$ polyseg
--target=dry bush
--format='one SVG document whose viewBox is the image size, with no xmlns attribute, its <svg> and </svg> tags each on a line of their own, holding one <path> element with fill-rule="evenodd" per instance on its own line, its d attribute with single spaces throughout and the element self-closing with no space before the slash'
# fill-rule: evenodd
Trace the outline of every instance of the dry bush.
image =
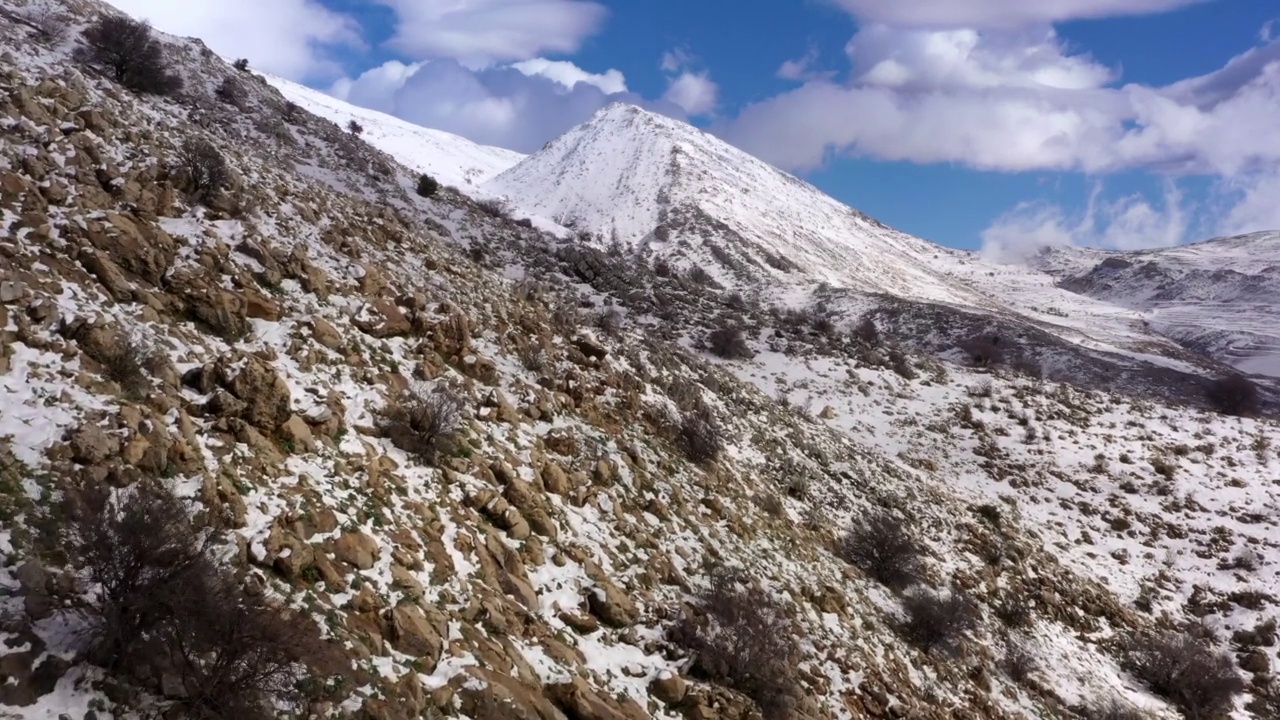
<svg viewBox="0 0 1280 720">
<path fill-rule="evenodd" d="M 228 187 L 231 181 L 231 172 L 229 166 L 220 151 L 211 143 L 202 139 L 191 139 L 184 142 L 177 154 L 177 165 L 175 170 L 191 196 L 198 202 L 206 203 L 213 199 L 217 193 Z"/>
<path fill-rule="evenodd" d="M 1002 668 L 1008 677 L 1016 683 L 1024 683 L 1039 670 L 1039 663 L 1022 642 L 1011 641 L 1007 646 L 1001 661 Z"/>
<path fill-rule="evenodd" d="M 1249 416 L 1257 413 L 1260 408 L 1260 400 L 1257 386 L 1250 380 L 1239 374 L 1235 374 L 1215 380 L 1207 390 L 1207 399 L 1220 413 L 1237 416 Z"/>
<path fill-rule="evenodd" d="M 679 429 L 679 436 L 687 457 L 693 462 L 701 464 L 713 462 L 718 458 L 724 447 L 722 432 L 713 412 L 708 405 L 700 403 L 696 407 L 683 415 Z"/>
<path fill-rule="evenodd" d="M 869 347 L 875 347 L 881 345 L 881 337 L 879 329 L 873 319 L 868 316 L 864 316 L 859 322 L 854 331 L 854 337 L 863 344 Z"/>
<path fill-rule="evenodd" d="M 416 191 L 419 196 L 426 198 L 432 197 L 440 190 L 440 183 L 428 174 L 423 174 L 419 176 L 416 187 Z"/>
<path fill-rule="evenodd" d="M 1239 676 L 1229 655 L 1213 651 L 1189 635 L 1173 633 L 1139 635 L 1129 642 L 1123 664 L 1125 669 L 1147 684 L 1153 692 L 1166 698 L 1192 720 L 1206 720 L 1227 711 L 1234 705 L 1234 696 L 1244 690 L 1246 684 Z"/>
<path fill-rule="evenodd" d="M 836 552 L 840 558 L 858 568 L 879 582 L 892 589 L 899 590 L 921 581 L 924 575 L 923 559 L 925 550 L 907 531 L 902 520 L 884 510 L 874 509 L 859 521 L 838 541 Z"/>
<path fill-rule="evenodd" d="M 286 101 L 281 107 L 281 119 L 288 124 L 295 125 L 300 123 L 303 119 L 302 108 L 292 101 Z"/>
<path fill-rule="evenodd" d="M 364 130 L 362 125 L 354 119 L 350 119 L 345 128 L 353 135 L 358 136 L 362 134 Z"/>
<path fill-rule="evenodd" d="M 726 359 L 734 360 L 754 358 L 754 353 L 747 342 L 742 330 L 737 327 L 724 327 L 711 331 L 707 338 L 707 346 L 714 355 Z"/>
<path fill-rule="evenodd" d="M 73 57 L 76 61 L 101 70 L 125 87 L 136 92 L 161 95 L 171 95 L 181 90 L 183 84 L 180 77 L 168 71 L 161 43 L 153 36 L 149 23 L 120 15 L 105 15 L 82 31 L 82 44 L 75 49 Z"/>
<path fill-rule="evenodd" d="M 507 220 L 511 219 L 511 208 L 504 200 L 496 198 L 489 198 L 477 202 L 477 207 L 484 213 L 496 218 Z"/>
<path fill-rule="evenodd" d="M 50 5 L 45 5 L 29 9 L 22 15 L 22 19 L 35 30 L 39 39 L 51 45 L 59 45 L 65 40 L 70 30 L 70 19 L 55 7 Z"/>
<path fill-rule="evenodd" d="M 408 389 L 396 396 L 375 413 L 376 426 L 383 436 L 391 441 L 393 445 L 427 463 L 433 462 L 440 451 L 448 448 L 463 426 L 465 402 L 461 395 L 449 388 L 437 387 L 429 390 L 419 385 Z"/>
<path fill-rule="evenodd" d="M 215 96 L 221 101 L 242 110 L 245 109 L 247 102 L 247 93 L 242 83 L 234 77 L 226 77 L 215 90 Z"/>
<path fill-rule="evenodd" d="M 997 336 L 977 336 L 963 342 L 960 347 L 977 367 L 989 367 L 999 364 L 1003 358 L 1003 353 L 999 345 L 1001 339 Z"/>
<path fill-rule="evenodd" d="M 963 635 L 978 626 L 980 617 L 977 607 L 967 597 L 955 592 L 944 594 L 921 588 L 904 596 L 903 604 L 907 617 L 900 627 L 904 636 L 927 653 L 935 649 L 952 649 Z"/>
<path fill-rule="evenodd" d="M 247 72 L 249 69 L 249 60 L 246 58 L 239 58 L 233 62 L 233 68 L 241 72 Z"/>
<path fill-rule="evenodd" d="M 1084 707 L 1079 713 L 1086 720 L 1152 720 L 1152 714 L 1133 705 L 1113 698 L 1108 701 Z"/>
<path fill-rule="evenodd" d="M 1015 597 L 1010 595 L 1003 598 L 991 608 L 996 618 L 1006 627 L 1012 629 L 1025 629 L 1034 624 L 1035 618 L 1034 608 L 1027 598 Z"/>
<path fill-rule="evenodd" d="M 264 597 L 249 594 L 234 576 L 211 560 L 211 537 L 192 522 L 184 503 L 157 481 L 143 480 L 117 499 L 106 485 L 90 485 L 65 491 L 56 534 L 58 548 L 96 591 L 79 608 L 86 620 L 83 653 L 88 661 L 142 683 L 156 683 L 162 677 L 175 679 L 182 689 L 151 688 L 176 697 L 184 717 L 213 720 L 274 718 L 277 707 L 296 708 L 302 699 L 296 689 L 308 666 L 331 666 L 314 623 L 268 604 Z"/>
<path fill-rule="evenodd" d="M 127 398 L 136 399 L 143 397 L 151 386 L 152 373 L 159 363 L 161 359 L 155 348 L 136 338 L 127 336 L 122 336 L 98 354 L 97 360 L 102 365 L 104 376 L 118 384 Z"/>
<path fill-rule="evenodd" d="M 721 568 L 712 573 L 710 589 L 702 594 L 695 611 L 685 613 L 670 630 L 670 639 L 693 656 L 692 670 L 695 675 L 738 691 L 754 700 L 766 720 L 782 720 L 789 717 L 801 694 L 796 669 L 802 655 L 797 640 L 798 630 L 786 605 L 756 588 L 740 573 Z"/>
<path fill-rule="evenodd" d="M 600 313 L 596 319 L 596 327 L 609 336 L 616 336 L 620 334 L 624 325 L 624 317 L 621 311 L 614 306 Z"/>
</svg>

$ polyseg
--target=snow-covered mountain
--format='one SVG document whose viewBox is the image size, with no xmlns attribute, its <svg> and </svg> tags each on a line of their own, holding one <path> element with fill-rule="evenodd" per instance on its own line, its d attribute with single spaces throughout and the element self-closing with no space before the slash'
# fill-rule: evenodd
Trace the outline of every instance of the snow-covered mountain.
<svg viewBox="0 0 1280 720">
<path fill-rule="evenodd" d="M 454 186 L 465 192 L 518 163 L 527 156 L 520 153 L 496 147 L 481 145 L 451 133 L 422 127 L 383 113 L 347 103 L 324 93 L 278 77 L 264 74 L 264 78 L 286 98 L 309 112 L 332 121 L 344 128 L 353 119 L 363 127 L 362 137 L 368 143 L 392 156 L 415 171 L 429 174 L 444 184 Z"/>
<path fill-rule="evenodd" d="M 1123 253 L 1074 248 L 1045 250 L 1032 260 L 1032 265 L 1060 279 L 1060 287 L 1140 312 L 1153 329 L 1197 349 L 1221 357 L 1249 372 L 1280 376 L 1280 232 L 1263 232 L 1163 249 Z"/>
</svg>

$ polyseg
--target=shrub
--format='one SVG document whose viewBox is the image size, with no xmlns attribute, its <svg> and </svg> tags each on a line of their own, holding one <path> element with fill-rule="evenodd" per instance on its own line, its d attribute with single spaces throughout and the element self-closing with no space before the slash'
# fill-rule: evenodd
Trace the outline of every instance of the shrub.
<svg viewBox="0 0 1280 720">
<path fill-rule="evenodd" d="M 1151 720 L 1151 714 L 1132 705 L 1113 698 L 1106 702 L 1084 707 L 1079 713 L 1086 720 Z"/>
<path fill-rule="evenodd" d="M 707 338 L 707 346 L 713 354 L 721 358 L 733 360 L 752 358 L 754 354 L 746 340 L 742 330 L 737 327 L 724 327 L 711 331 Z"/>
<path fill-rule="evenodd" d="M 68 17 L 57 10 L 54 6 L 47 5 L 30 9 L 22 16 L 26 23 L 35 30 L 39 38 L 49 44 L 54 45 L 60 44 L 68 35 L 70 26 Z"/>
<path fill-rule="evenodd" d="M 102 70 L 123 86 L 137 92 L 161 95 L 174 94 L 183 88 L 181 78 L 167 70 L 161 43 L 152 36 L 150 24 L 119 15 L 106 15 L 82 31 L 82 43 L 72 54 L 77 61 Z"/>
<path fill-rule="evenodd" d="M 362 134 L 364 130 L 363 126 L 354 119 L 350 119 L 345 129 L 353 135 L 357 136 Z"/>
<path fill-rule="evenodd" d="M 996 336 L 978 336 L 968 340 L 961 344 L 961 348 L 975 365 L 979 367 L 988 367 L 998 364 L 1003 358 L 1003 354 L 999 346 L 1000 338 Z"/>
<path fill-rule="evenodd" d="M 1192 720 L 1206 720 L 1228 711 L 1234 703 L 1234 696 L 1244 690 L 1245 684 L 1236 671 L 1230 655 L 1213 651 L 1189 635 L 1167 633 L 1139 636 L 1130 641 L 1124 659 L 1124 668 L 1148 685 L 1152 691 L 1166 698 Z"/>
<path fill-rule="evenodd" d="M 903 597 L 903 605 L 907 616 L 901 627 L 904 636 L 927 653 L 936 648 L 952 649 L 957 641 L 967 632 L 978 626 L 980 617 L 977 608 L 969 599 L 955 592 L 943 594 L 924 589 L 919 589 Z"/>
<path fill-rule="evenodd" d="M 302 110 L 297 104 L 291 101 L 286 101 L 281 108 L 281 117 L 287 124 L 298 124 L 302 119 Z"/>
<path fill-rule="evenodd" d="M 462 428 L 465 403 L 462 397 L 450 389 L 439 387 L 429 390 L 419 386 L 409 388 L 395 397 L 376 413 L 376 426 L 383 436 L 391 441 L 393 445 L 425 462 L 431 463 L 440 451 L 447 448 Z"/>
<path fill-rule="evenodd" d="M 874 510 L 848 531 L 838 542 L 836 552 L 839 557 L 891 589 L 900 590 L 921 580 L 924 573 L 923 563 L 924 549 L 905 529 L 901 520 L 884 510 Z"/>
<path fill-rule="evenodd" d="M 510 215 L 511 209 L 504 200 L 496 198 L 490 198 L 477 201 L 477 207 L 484 213 L 496 218 L 503 219 L 510 219 Z"/>
<path fill-rule="evenodd" d="M 239 71 L 243 72 L 247 72 L 249 69 L 249 62 L 247 58 L 240 58 L 233 62 L 233 68 Z"/>
<path fill-rule="evenodd" d="M 1015 682 L 1023 683 L 1039 670 L 1038 661 L 1021 642 L 1011 641 L 1006 648 L 1002 660 L 1002 667 L 1008 677 Z"/>
<path fill-rule="evenodd" d="M 622 312 L 614 306 L 602 312 L 596 317 L 596 326 L 604 333 L 611 336 L 615 336 L 621 333 L 624 323 L 624 318 Z"/>
<path fill-rule="evenodd" d="M 421 174 L 417 183 L 416 191 L 419 196 L 426 198 L 432 197 L 438 192 L 440 185 L 438 181 L 426 174 Z"/>
<path fill-rule="evenodd" d="M 197 202 L 208 203 L 221 191 L 230 185 L 231 175 L 229 166 L 220 151 L 211 143 L 202 139 L 186 140 L 178 151 L 176 172 L 190 194 Z"/>
<path fill-rule="evenodd" d="M 876 324 L 872 318 L 868 316 L 862 318 L 854 330 L 854 336 L 857 340 L 866 345 L 872 347 L 878 346 L 881 342 L 881 338 L 879 330 Z"/>
<path fill-rule="evenodd" d="M 679 432 L 683 447 L 688 458 L 695 463 L 707 463 L 715 461 L 723 449 L 722 433 L 712 410 L 705 404 L 699 403 L 697 407 L 683 415 Z"/>
<path fill-rule="evenodd" d="M 796 628 L 785 605 L 771 596 L 752 587 L 748 579 L 736 572 L 720 568 L 712 574 L 710 589 L 700 596 L 697 610 L 685 613 L 670 630 L 671 640 L 692 655 L 692 672 L 698 676 L 741 692 L 753 700 L 766 720 L 781 720 L 789 717 L 801 693 L 796 670 L 801 657 Z"/>
<path fill-rule="evenodd" d="M 183 503 L 157 481 L 143 480 L 130 489 L 130 497 L 115 499 L 106 485 L 90 485 L 65 491 L 57 536 L 60 548 L 96 591 L 81 609 L 87 621 L 86 652 L 89 661 L 142 682 L 172 676 L 181 686 L 181 693 L 155 687 L 169 695 L 178 695 L 183 717 L 264 720 L 275 717 L 276 707 L 296 707 L 301 698 L 295 688 L 304 675 L 304 664 L 321 664 L 325 652 L 313 623 L 268 604 L 262 595 L 253 596 L 229 573 L 210 559 L 211 537 L 192 522 Z"/>
<path fill-rule="evenodd" d="M 1241 375 L 1235 374 L 1215 380 L 1207 390 L 1207 396 L 1210 403 L 1220 412 L 1227 415 L 1246 416 L 1256 413 L 1259 409 L 1259 395 L 1257 387 L 1253 382 Z"/>
<path fill-rule="evenodd" d="M 151 379 L 150 370 L 155 367 L 158 357 L 155 349 L 132 337 L 121 337 L 102 351 L 97 359 L 102 366 L 106 377 L 118 384 L 126 396 L 132 399 L 142 397 L 150 387 Z"/>
</svg>

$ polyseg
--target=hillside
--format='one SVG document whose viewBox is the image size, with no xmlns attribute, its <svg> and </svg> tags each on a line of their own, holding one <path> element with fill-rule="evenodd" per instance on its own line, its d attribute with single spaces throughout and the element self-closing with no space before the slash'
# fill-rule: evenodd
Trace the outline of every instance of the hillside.
<svg viewBox="0 0 1280 720">
<path fill-rule="evenodd" d="M 1240 720 L 1276 717 L 1277 528 L 1277 424 L 1031 377 L 1012 368 L 912 352 L 887 321 L 873 334 L 834 287 L 820 291 L 845 314 L 789 313 L 737 289 L 710 287 L 643 254 L 544 233 L 450 188 L 419 198 L 416 166 L 290 101 L 266 79 L 229 66 L 197 41 L 159 36 L 159 56 L 184 87 L 140 94 L 71 55 L 82 29 L 110 8 L 94 2 L 0 2 L 0 41 L 0 76 L 0 446 L 0 718 L 293 718 L 529 720 L 1099 719 L 1121 710 L 1164 719 L 1227 713 Z M 729 313 L 748 331 L 734 360 L 702 350 L 707 327 Z M 1171 685 L 1156 673 L 1171 648 L 1198 662 Z M 968 297 L 962 277 L 938 292 Z M 859 219 L 886 244 L 897 236 Z"/>
</svg>

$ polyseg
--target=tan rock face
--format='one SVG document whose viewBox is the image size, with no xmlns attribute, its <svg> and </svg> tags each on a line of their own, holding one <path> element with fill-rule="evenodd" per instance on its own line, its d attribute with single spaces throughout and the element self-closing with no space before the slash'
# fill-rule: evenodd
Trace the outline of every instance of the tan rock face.
<svg viewBox="0 0 1280 720">
<path fill-rule="evenodd" d="M 373 567 L 378 557 L 378 545 L 375 539 L 361 532 L 346 532 L 339 537 L 334 546 L 334 552 L 338 559 L 361 570 L 366 570 Z"/>
<path fill-rule="evenodd" d="M 422 610 L 415 605 L 406 603 L 397 606 L 390 611 L 391 643 L 399 651 L 423 660 L 424 672 L 429 673 L 433 671 L 442 653 L 444 644 L 440 634 L 429 622 Z"/>
<path fill-rule="evenodd" d="M 76 430 L 69 439 L 73 457 L 76 461 L 88 465 L 95 465 L 117 455 L 121 448 L 120 438 L 108 432 L 98 425 L 93 423 L 86 423 Z"/>
<path fill-rule="evenodd" d="M 242 355 L 238 357 L 230 356 L 220 359 L 216 369 L 217 375 L 223 380 L 222 384 L 231 394 L 246 405 L 239 417 L 257 427 L 273 432 L 290 418 L 290 392 L 288 386 L 269 364 L 255 356 Z"/>
</svg>

